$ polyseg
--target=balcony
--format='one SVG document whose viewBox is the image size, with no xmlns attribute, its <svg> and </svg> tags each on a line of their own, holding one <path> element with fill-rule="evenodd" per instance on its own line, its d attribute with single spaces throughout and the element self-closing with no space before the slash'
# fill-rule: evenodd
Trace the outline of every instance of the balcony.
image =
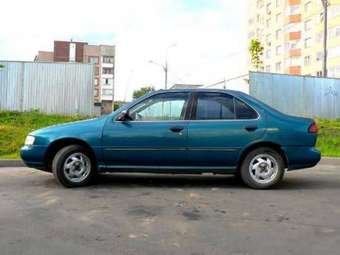
<svg viewBox="0 0 340 255">
<path fill-rule="evenodd" d="M 297 32 L 290 32 L 289 35 L 289 40 L 300 40 L 301 38 L 301 32 L 299 31 Z"/>
<path fill-rule="evenodd" d="M 301 66 L 293 66 L 289 67 L 289 71 L 288 69 L 290 75 L 301 75 Z"/>
<path fill-rule="evenodd" d="M 301 55 L 301 49 L 291 49 L 289 52 L 289 56 L 292 57 L 300 57 Z"/>
<path fill-rule="evenodd" d="M 290 15 L 289 18 L 289 24 L 298 23 L 302 22 L 301 21 L 301 14 L 297 14 L 293 15 Z"/>
<path fill-rule="evenodd" d="M 300 5 L 301 4 L 301 0 L 289 0 L 289 4 L 290 6 L 295 5 Z"/>
</svg>

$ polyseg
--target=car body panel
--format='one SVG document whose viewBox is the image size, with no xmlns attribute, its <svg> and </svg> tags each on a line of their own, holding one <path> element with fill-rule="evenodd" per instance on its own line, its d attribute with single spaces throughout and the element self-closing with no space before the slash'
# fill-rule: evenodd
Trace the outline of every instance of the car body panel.
<svg viewBox="0 0 340 255">
<path fill-rule="evenodd" d="M 203 166 L 222 166 L 235 167 L 240 156 L 240 152 L 245 146 L 249 145 L 252 141 L 261 140 L 265 133 L 265 126 L 264 121 L 254 120 L 246 120 L 206 121 L 190 121 L 188 128 L 188 156 L 192 164 L 196 163 Z M 253 131 L 247 131 L 245 127 L 254 126 L 258 128 Z"/>
<path fill-rule="evenodd" d="M 158 165 L 166 165 L 171 166 L 182 165 L 186 165 L 187 159 L 186 149 L 187 139 L 187 121 L 170 121 L 148 122 L 121 122 L 109 119 L 104 127 L 103 134 L 103 154 L 105 159 L 105 163 L 107 166 L 124 165 L 143 165 L 147 166 Z M 173 127 L 180 127 L 184 129 L 179 133 L 175 133 L 170 130 Z"/>
<path fill-rule="evenodd" d="M 289 116 L 275 110 L 260 101 L 241 92 L 225 90 L 190 89 L 186 90 L 156 91 L 146 95 L 126 105 L 109 115 L 94 119 L 59 125 L 38 130 L 31 133 L 36 139 L 34 145 L 22 147 L 21 157 L 28 166 L 40 169 L 45 165 L 46 155 L 51 145 L 64 139 L 73 139 L 83 142 L 93 150 L 97 161 L 98 171 L 116 171 L 183 173 L 199 173 L 203 172 L 232 173 L 236 171 L 242 157 L 247 150 L 258 144 L 272 144 L 280 148 L 284 154 L 289 170 L 315 166 L 320 161 L 320 152 L 314 148 L 318 135 L 309 133 L 307 131 L 313 120 L 304 118 Z M 226 93 L 243 101 L 258 112 L 259 118 L 255 120 L 231 120 L 199 121 L 188 119 L 180 121 L 136 122 L 120 122 L 115 120 L 119 115 L 149 97 L 157 94 L 179 92 L 199 93 L 200 91 Z M 174 126 L 184 126 L 180 136 L 168 130 Z M 250 125 L 256 125 L 257 129 L 253 132 L 247 132 L 244 128 Z"/>
</svg>

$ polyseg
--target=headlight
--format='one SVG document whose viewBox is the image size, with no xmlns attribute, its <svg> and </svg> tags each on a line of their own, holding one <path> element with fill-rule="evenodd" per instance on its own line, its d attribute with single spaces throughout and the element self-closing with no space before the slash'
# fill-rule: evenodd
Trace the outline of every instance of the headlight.
<svg viewBox="0 0 340 255">
<path fill-rule="evenodd" d="M 30 135 L 28 135 L 25 140 L 25 145 L 33 145 L 35 140 L 35 137 Z"/>
</svg>

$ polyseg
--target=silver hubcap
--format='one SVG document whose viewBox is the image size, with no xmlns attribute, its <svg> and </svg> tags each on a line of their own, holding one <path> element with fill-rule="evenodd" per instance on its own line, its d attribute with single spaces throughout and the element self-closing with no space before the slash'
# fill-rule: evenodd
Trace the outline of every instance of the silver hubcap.
<svg viewBox="0 0 340 255">
<path fill-rule="evenodd" d="M 250 175 L 254 181 L 255 181 L 262 184 L 267 184 L 271 182 L 277 177 L 278 173 L 278 164 L 275 158 L 268 154 L 262 154 L 255 156 L 250 163 L 249 167 L 249 171 Z"/>
<path fill-rule="evenodd" d="M 72 154 L 65 160 L 63 170 L 64 168 L 64 174 L 67 179 L 72 182 L 78 183 L 83 181 L 89 176 L 91 169 L 91 162 L 90 160 L 85 154 L 81 153 L 76 153 Z"/>
</svg>

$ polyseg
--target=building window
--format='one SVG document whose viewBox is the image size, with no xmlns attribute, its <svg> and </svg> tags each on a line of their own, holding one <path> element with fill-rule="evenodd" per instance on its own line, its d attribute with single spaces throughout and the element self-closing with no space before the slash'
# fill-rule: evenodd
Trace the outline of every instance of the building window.
<svg viewBox="0 0 340 255">
<path fill-rule="evenodd" d="M 335 46 L 337 47 L 329 48 L 328 53 L 328 57 L 330 58 L 335 57 L 339 57 L 340 55 L 340 46 Z"/>
<path fill-rule="evenodd" d="M 281 5 L 281 0 L 276 0 L 276 7 L 280 7 Z"/>
<path fill-rule="evenodd" d="M 304 62 L 305 66 L 309 66 L 311 63 L 311 56 L 305 56 L 304 58 Z"/>
<path fill-rule="evenodd" d="M 321 52 L 317 52 L 316 57 L 316 61 L 321 61 L 323 57 L 323 53 Z"/>
<path fill-rule="evenodd" d="M 311 19 L 304 22 L 306 23 L 304 24 L 305 26 L 305 31 L 308 31 L 312 29 L 312 20 Z"/>
<path fill-rule="evenodd" d="M 258 8 L 262 8 L 264 5 L 264 1 L 262 0 L 257 0 L 257 6 Z"/>
<path fill-rule="evenodd" d="M 305 41 L 305 48 L 310 48 L 312 43 L 312 39 L 310 38 L 306 38 Z"/>
<path fill-rule="evenodd" d="M 103 56 L 103 63 L 113 63 L 114 61 L 114 57 L 110 56 Z"/>
<path fill-rule="evenodd" d="M 95 75 L 99 75 L 99 67 L 96 67 L 95 70 Z"/>
<path fill-rule="evenodd" d="M 98 79 L 94 79 L 94 83 L 96 87 L 98 84 Z"/>
<path fill-rule="evenodd" d="M 271 3 L 268 3 L 266 7 L 266 11 L 269 16 L 271 13 Z"/>
<path fill-rule="evenodd" d="M 277 62 L 279 63 L 276 63 L 276 68 L 275 66 L 276 72 L 281 72 L 281 62 Z"/>
<path fill-rule="evenodd" d="M 316 42 L 320 43 L 322 41 L 323 37 L 323 32 L 320 32 L 316 33 L 316 40 L 315 38 Z"/>
<path fill-rule="evenodd" d="M 271 70 L 271 66 L 269 65 L 267 65 L 265 69 L 266 72 L 270 72 Z"/>
<path fill-rule="evenodd" d="M 281 55 L 282 53 L 282 46 L 280 45 L 276 47 L 276 55 Z"/>
<path fill-rule="evenodd" d="M 102 92 L 103 95 L 108 96 L 112 95 L 112 89 L 103 89 Z"/>
<path fill-rule="evenodd" d="M 88 63 L 97 64 L 98 64 L 99 60 L 99 58 L 95 56 L 89 56 L 88 59 Z"/>
<path fill-rule="evenodd" d="M 75 62 L 76 60 L 76 44 L 74 43 L 70 43 L 69 46 L 69 61 L 71 62 Z"/>
<path fill-rule="evenodd" d="M 111 85 L 112 83 L 112 79 L 106 78 L 104 78 L 103 81 L 103 85 Z"/>
<path fill-rule="evenodd" d="M 270 47 L 271 43 L 271 34 L 267 34 L 269 35 L 266 35 L 266 41 L 267 45 L 269 45 Z"/>
<path fill-rule="evenodd" d="M 281 21 L 281 17 L 282 17 L 281 13 L 280 13 L 276 15 L 276 23 L 282 22 Z"/>
<path fill-rule="evenodd" d="M 282 29 L 278 29 L 276 32 L 276 39 L 279 40 L 281 38 L 282 34 Z"/>
<path fill-rule="evenodd" d="M 298 44 L 297 42 L 292 42 L 289 44 L 289 48 L 292 49 L 296 49 Z"/>
<path fill-rule="evenodd" d="M 300 6 L 298 5 L 294 5 L 290 6 L 290 15 L 294 15 L 299 14 L 300 10 Z"/>
<path fill-rule="evenodd" d="M 306 3 L 304 7 L 306 13 L 309 13 L 311 11 L 311 7 L 312 5 L 311 1 L 310 1 Z"/>
<path fill-rule="evenodd" d="M 319 22 L 322 23 L 324 19 L 324 15 L 322 11 L 319 16 Z"/>
<path fill-rule="evenodd" d="M 104 66 L 103 70 L 103 74 L 113 74 L 113 68 L 105 68 Z"/>
<path fill-rule="evenodd" d="M 269 48 L 266 52 L 266 57 L 267 59 L 271 58 L 271 51 Z"/>
</svg>

